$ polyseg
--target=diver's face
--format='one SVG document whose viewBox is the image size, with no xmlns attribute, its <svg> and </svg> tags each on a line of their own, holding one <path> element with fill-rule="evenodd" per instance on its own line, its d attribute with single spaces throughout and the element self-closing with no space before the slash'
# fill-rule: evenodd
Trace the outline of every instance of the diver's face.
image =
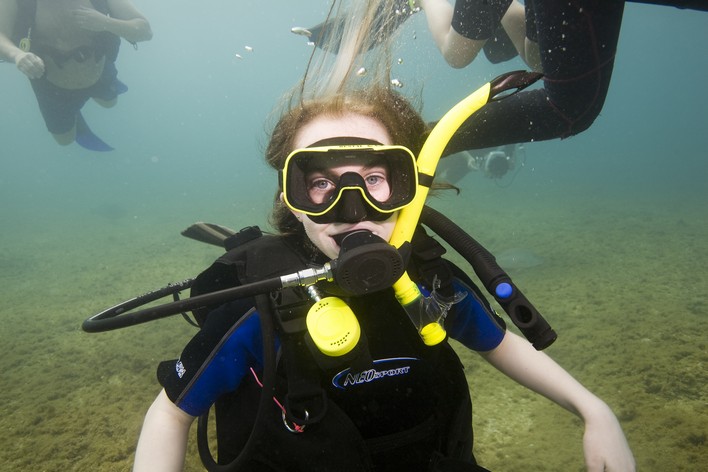
<svg viewBox="0 0 708 472">
<path fill-rule="evenodd" d="M 337 117 L 319 116 L 298 130 L 294 140 L 294 149 L 305 148 L 324 139 L 341 136 L 359 137 L 377 141 L 385 145 L 392 145 L 392 140 L 384 126 L 373 118 L 356 114 L 347 114 Z M 305 214 L 291 210 L 302 223 L 309 239 L 328 257 L 334 260 L 341 250 L 334 237 L 340 234 L 361 229 L 370 231 L 387 241 L 391 238 L 398 214 L 394 213 L 385 221 L 363 221 L 355 223 L 334 222 L 330 223 L 315 223 Z M 334 180 L 346 172 L 355 172 L 361 175 L 367 185 L 371 184 L 369 191 L 386 192 L 388 170 L 383 166 L 372 165 L 367 162 L 362 162 L 333 167 L 319 172 L 318 175 L 312 175 L 315 189 L 326 190 L 329 181 Z"/>
</svg>

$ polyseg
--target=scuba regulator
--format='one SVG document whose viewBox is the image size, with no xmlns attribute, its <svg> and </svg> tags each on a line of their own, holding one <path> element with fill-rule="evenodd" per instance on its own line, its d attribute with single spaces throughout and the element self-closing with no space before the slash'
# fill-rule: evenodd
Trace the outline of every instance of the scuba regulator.
<svg viewBox="0 0 708 472">
<path fill-rule="evenodd" d="M 403 258 L 397 249 L 369 231 L 359 230 L 347 234 L 341 239 L 339 256 L 332 265 L 334 282 L 344 291 L 352 295 L 362 295 L 382 290 L 391 286 L 404 273 L 405 265 Z M 323 354 L 334 357 L 349 353 L 358 343 L 361 332 L 356 316 L 345 302 L 339 298 L 333 296 L 322 298 L 315 284 L 307 286 L 308 295 L 316 302 L 310 309 L 306 318 L 307 328 L 312 341 Z"/>
</svg>

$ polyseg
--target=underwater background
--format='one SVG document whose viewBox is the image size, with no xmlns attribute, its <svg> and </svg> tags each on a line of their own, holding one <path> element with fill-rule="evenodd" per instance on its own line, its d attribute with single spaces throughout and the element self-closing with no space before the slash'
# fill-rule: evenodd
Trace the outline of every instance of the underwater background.
<svg viewBox="0 0 708 472">
<path fill-rule="evenodd" d="M 277 176 L 261 162 L 272 110 L 303 73 L 310 51 L 305 39 L 290 32 L 293 26 L 311 26 L 325 18 L 328 1 L 134 1 L 150 20 L 155 37 L 135 50 L 124 40 L 118 62 L 119 77 L 130 87 L 112 110 L 88 103 L 83 112 L 95 133 L 116 148 L 108 154 L 58 146 L 46 131 L 27 80 L 10 64 L 0 64 L 0 367 L 0 463 L 3 470 L 128 471 L 143 417 L 160 388 L 154 374 L 158 361 L 177 357 L 194 330 L 178 316 L 109 333 L 86 334 L 79 327 L 85 318 L 122 300 L 196 275 L 222 253 L 218 248 L 183 238 L 179 231 L 200 220 L 238 228 L 255 224 L 265 227 Z M 525 144 L 516 170 L 497 182 L 473 171 L 458 182 L 461 195 L 446 194 L 430 202 L 495 253 L 522 290 L 551 323 L 560 338 L 546 351 L 615 410 L 623 426 L 641 471 L 699 471 L 708 463 L 708 351 L 708 90 L 708 13 L 627 3 L 611 87 L 603 111 L 589 130 L 569 139 Z M 582 423 L 571 414 L 504 378 L 474 355 L 459 349 L 467 370 L 475 411 L 475 452 L 481 464 L 496 471 L 583 471 Z M 443 62 L 419 13 L 404 25 L 394 73 L 403 85 L 402 92 L 421 99 L 424 118 L 434 121 L 470 92 L 502 72 L 525 68 L 519 59 L 492 67 L 481 55 L 470 67 L 454 71 Z M 186 470 L 202 470 L 195 447 L 193 427 Z"/>
</svg>

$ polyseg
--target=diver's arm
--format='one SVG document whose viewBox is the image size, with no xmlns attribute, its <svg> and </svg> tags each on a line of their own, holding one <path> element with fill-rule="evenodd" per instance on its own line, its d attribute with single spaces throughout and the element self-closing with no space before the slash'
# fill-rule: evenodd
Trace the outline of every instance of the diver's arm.
<svg viewBox="0 0 708 472">
<path fill-rule="evenodd" d="M 600 399 L 589 391 L 547 355 L 537 350 L 526 340 L 508 331 L 500 345 L 491 351 L 480 353 L 493 366 L 520 384 L 542 395 L 583 419 L 585 424 L 584 448 L 587 470 L 592 472 L 611 471 L 635 471 L 634 458 L 617 419 L 608 406 Z"/>
<path fill-rule="evenodd" d="M 121 37 L 132 43 L 149 40 L 153 37 L 150 25 L 147 19 L 127 0 L 108 0 L 110 17 L 90 8 L 81 7 L 73 11 L 75 20 L 80 27 L 87 30 L 99 32 L 106 31 Z"/>
<path fill-rule="evenodd" d="M 183 470 L 189 430 L 194 418 L 177 407 L 168 397 L 163 388 L 147 412 L 140 435 L 135 455 L 133 472 L 170 472 Z"/>
<path fill-rule="evenodd" d="M 477 56 L 484 46 L 487 40 L 477 40 L 469 39 L 461 35 L 451 28 L 447 36 L 443 45 L 439 47 L 443 56 L 448 64 L 454 68 L 463 68 L 470 64 Z"/>
<path fill-rule="evenodd" d="M 0 58 L 16 64 L 17 68 L 28 77 L 32 79 L 40 78 L 44 73 L 44 64 L 41 58 L 30 52 L 22 51 L 11 39 L 17 14 L 17 5 L 16 0 L 0 0 Z"/>
</svg>

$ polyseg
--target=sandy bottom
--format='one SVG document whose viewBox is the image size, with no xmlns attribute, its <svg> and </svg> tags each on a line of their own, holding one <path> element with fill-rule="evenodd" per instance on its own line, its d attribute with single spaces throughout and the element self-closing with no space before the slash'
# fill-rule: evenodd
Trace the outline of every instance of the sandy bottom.
<svg viewBox="0 0 708 472">
<path fill-rule="evenodd" d="M 521 206 L 500 220 L 477 208 L 467 220 L 455 220 L 494 251 L 521 246 L 541 256 L 544 264 L 510 274 L 558 332 L 559 340 L 546 351 L 613 408 L 623 425 L 641 471 L 693 471 L 707 462 L 708 386 L 706 338 L 708 331 L 708 221 L 704 202 L 607 202 L 597 200 Z M 0 255 L 0 288 L 2 296 L 2 388 L 0 392 L 0 461 L 4 470 L 63 471 L 128 471 L 144 413 L 159 390 L 154 373 L 158 361 L 176 357 L 194 330 L 178 317 L 109 333 L 85 334 L 79 329 L 84 317 L 124 299 L 197 274 L 219 255 L 219 249 L 185 240 L 177 234 L 180 229 L 166 222 L 116 221 L 89 215 L 79 218 L 5 226 Z M 476 453 L 480 462 L 493 471 L 583 471 L 582 423 L 569 413 L 508 381 L 473 354 L 460 351 L 466 365 L 475 408 Z M 187 470 L 202 470 L 192 436 Z M 220 221 L 235 226 L 251 223 Z"/>
</svg>

